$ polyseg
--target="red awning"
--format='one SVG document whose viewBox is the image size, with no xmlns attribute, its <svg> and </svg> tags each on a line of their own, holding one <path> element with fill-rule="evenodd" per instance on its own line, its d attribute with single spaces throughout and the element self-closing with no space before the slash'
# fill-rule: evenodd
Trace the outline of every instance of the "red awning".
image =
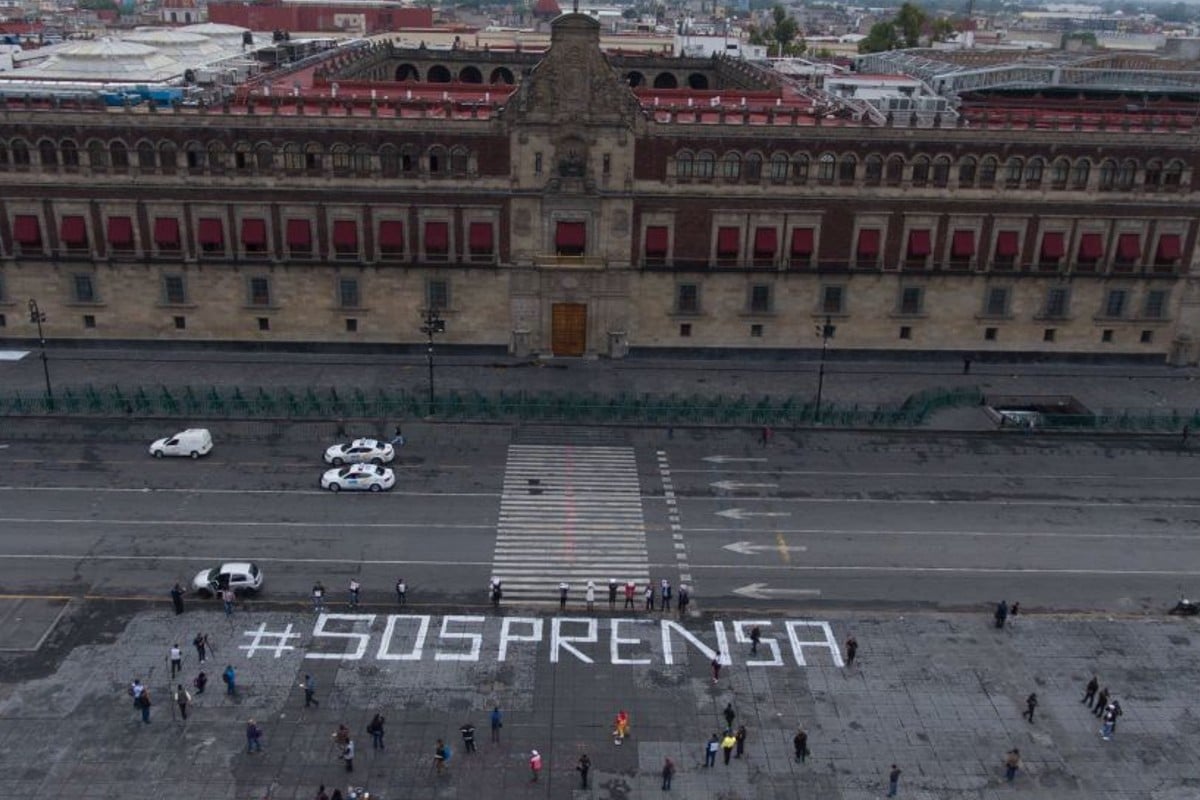
<svg viewBox="0 0 1200 800">
<path fill-rule="evenodd" d="M 792 233 L 791 246 L 791 256 L 807 257 L 812 255 L 814 248 L 814 231 L 810 228 L 795 228 Z"/>
<path fill-rule="evenodd" d="M 178 249 L 180 245 L 179 223 L 177 218 L 160 217 L 155 219 L 154 228 L 154 238 L 155 244 L 164 249 Z"/>
<path fill-rule="evenodd" d="M 131 247 L 134 243 L 132 220 L 128 217 L 110 217 L 107 221 L 107 239 L 110 246 L 117 247 Z"/>
<path fill-rule="evenodd" d="M 1103 254 L 1103 236 L 1099 233 L 1085 233 L 1081 235 L 1078 252 L 1078 259 L 1084 261 L 1095 261 L 1100 259 Z"/>
<path fill-rule="evenodd" d="M 286 239 L 288 248 L 294 250 L 311 250 L 312 245 L 311 226 L 308 219 L 288 219 L 286 223 Z"/>
<path fill-rule="evenodd" d="M 357 222 L 353 220 L 335 220 L 333 226 L 333 243 L 336 250 L 357 250 L 358 246 L 358 233 Z"/>
<path fill-rule="evenodd" d="M 86 246 L 88 242 L 86 221 L 83 216 L 63 216 L 60 225 L 60 237 L 63 243 L 69 246 L 81 247 Z"/>
<path fill-rule="evenodd" d="M 584 222 L 575 222 L 561 221 L 557 223 L 556 236 L 556 246 L 561 249 L 584 249 L 586 242 L 586 226 Z"/>
<path fill-rule="evenodd" d="M 923 229 L 910 230 L 908 245 L 908 256 L 913 257 L 925 257 L 929 255 L 931 251 L 931 231 Z"/>
<path fill-rule="evenodd" d="M 220 218 L 200 218 L 198 222 L 198 240 L 201 245 L 220 246 L 224 244 L 223 229 Z"/>
<path fill-rule="evenodd" d="M 1118 239 L 1117 252 L 1118 258 L 1124 261 L 1136 261 L 1140 258 L 1141 252 L 1140 236 L 1135 233 L 1126 233 L 1120 235 Z"/>
<path fill-rule="evenodd" d="M 768 228 L 757 228 L 755 232 L 754 253 L 755 257 L 773 257 L 777 250 L 777 232 L 775 228 L 766 227 Z"/>
<path fill-rule="evenodd" d="M 955 258 L 969 258 L 975 255 L 975 235 L 974 231 L 968 230 L 956 230 L 952 236 L 951 256 Z"/>
<path fill-rule="evenodd" d="M 247 246 L 258 247 L 266 246 L 267 241 L 267 230 L 265 219 L 248 218 L 242 220 L 241 236 L 243 244 Z"/>
<path fill-rule="evenodd" d="M 404 222 L 397 220 L 384 220 L 379 223 L 379 247 L 394 252 L 404 252 Z"/>
<path fill-rule="evenodd" d="M 665 256 L 669 248 L 669 229 L 665 226 L 648 226 L 645 232 L 645 254 L 648 256 Z"/>
<path fill-rule="evenodd" d="M 449 249 L 449 227 L 446 221 L 429 221 L 425 223 L 424 236 L 424 247 L 426 252 L 439 253 L 447 253 Z"/>
<path fill-rule="evenodd" d="M 1160 262 L 1165 262 L 1174 261 L 1180 258 L 1181 252 L 1181 242 L 1179 234 L 1160 234 L 1156 255 L 1156 260 Z"/>
<path fill-rule="evenodd" d="M 489 222 L 473 222 L 469 224 L 468 237 L 469 248 L 472 253 L 493 253 L 493 225 Z"/>
<path fill-rule="evenodd" d="M 13 225 L 13 236 L 16 243 L 25 246 L 36 246 L 41 244 L 41 235 L 38 217 L 31 215 L 15 215 Z"/>
<path fill-rule="evenodd" d="M 1017 256 L 1019 252 L 1019 232 L 1015 231 L 1001 231 L 997 234 L 996 247 L 996 256 L 1004 258 L 1008 258 Z"/>
<path fill-rule="evenodd" d="M 857 255 L 862 258 L 874 258 L 879 254 L 880 232 L 878 229 L 863 229 L 859 231 L 857 250 Z"/>
<path fill-rule="evenodd" d="M 739 251 L 740 230 L 735 227 L 722 227 L 718 229 L 717 244 L 717 254 L 720 256 L 736 256 Z"/>
<path fill-rule="evenodd" d="M 1065 238 L 1063 232 L 1045 232 L 1043 236 L 1041 248 L 1041 257 L 1046 260 L 1057 260 L 1062 258 L 1065 253 Z"/>
</svg>

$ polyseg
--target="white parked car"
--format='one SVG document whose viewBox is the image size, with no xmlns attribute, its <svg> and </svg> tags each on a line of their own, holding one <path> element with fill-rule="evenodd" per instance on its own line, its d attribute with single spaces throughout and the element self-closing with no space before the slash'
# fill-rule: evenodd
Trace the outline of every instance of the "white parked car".
<svg viewBox="0 0 1200 800">
<path fill-rule="evenodd" d="M 254 562 L 227 562 L 215 568 L 203 570 L 197 574 L 193 581 L 193 589 L 202 596 L 213 596 L 220 590 L 231 589 L 237 594 L 255 594 L 263 585 L 263 573 Z"/>
<path fill-rule="evenodd" d="M 331 446 L 325 451 L 324 461 L 329 464 L 340 466 L 344 464 L 369 463 L 379 465 L 392 462 L 395 456 L 394 448 L 390 443 L 368 438 L 360 438 L 347 443 Z"/>
<path fill-rule="evenodd" d="M 361 490 L 380 491 L 392 488 L 395 482 L 394 470 L 377 465 L 369 464 L 356 464 L 333 469 L 325 472 L 321 480 L 321 487 L 335 492 L 342 490 Z"/>
<path fill-rule="evenodd" d="M 209 430 L 201 428 L 183 430 L 173 436 L 157 440 L 150 445 L 149 451 L 153 456 L 160 458 L 167 456 L 186 456 L 195 459 L 210 452 L 213 446 L 213 440 Z"/>
</svg>

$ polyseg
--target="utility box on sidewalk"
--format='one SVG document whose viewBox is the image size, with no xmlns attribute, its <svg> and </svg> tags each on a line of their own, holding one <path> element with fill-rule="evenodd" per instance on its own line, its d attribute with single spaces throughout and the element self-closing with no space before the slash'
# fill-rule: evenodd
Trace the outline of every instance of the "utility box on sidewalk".
<svg viewBox="0 0 1200 800">
<path fill-rule="evenodd" d="M 1167 360 L 1168 366 L 1181 367 L 1196 365 L 1200 360 L 1200 346 L 1187 334 L 1180 334 L 1173 340 Z"/>
<path fill-rule="evenodd" d="M 532 332 L 528 330 L 519 329 L 513 331 L 510 344 L 510 355 L 519 358 L 526 358 L 530 356 L 531 352 L 531 344 Z"/>
<path fill-rule="evenodd" d="M 610 331 L 608 334 L 608 356 L 613 359 L 622 359 L 628 354 L 628 345 L 627 332 L 623 331 Z"/>
</svg>

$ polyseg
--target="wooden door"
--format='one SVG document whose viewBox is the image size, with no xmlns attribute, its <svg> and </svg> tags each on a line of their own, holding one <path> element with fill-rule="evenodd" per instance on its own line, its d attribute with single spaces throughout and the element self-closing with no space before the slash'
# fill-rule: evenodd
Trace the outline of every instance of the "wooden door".
<svg viewBox="0 0 1200 800">
<path fill-rule="evenodd" d="M 568 303 L 556 303 L 552 309 L 552 351 L 554 356 L 582 356 L 586 348 L 586 329 L 587 319 L 586 304 Z"/>
</svg>

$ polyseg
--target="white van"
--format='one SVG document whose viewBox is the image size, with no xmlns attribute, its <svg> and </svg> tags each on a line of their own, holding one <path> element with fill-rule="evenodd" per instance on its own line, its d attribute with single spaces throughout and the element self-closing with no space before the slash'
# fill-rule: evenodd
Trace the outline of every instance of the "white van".
<svg viewBox="0 0 1200 800">
<path fill-rule="evenodd" d="M 184 430 L 170 437 L 157 440 L 150 445 L 149 452 L 158 459 L 166 456 L 188 456 L 195 459 L 210 452 L 213 446 L 212 436 L 208 429 L 199 428 Z"/>
</svg>

